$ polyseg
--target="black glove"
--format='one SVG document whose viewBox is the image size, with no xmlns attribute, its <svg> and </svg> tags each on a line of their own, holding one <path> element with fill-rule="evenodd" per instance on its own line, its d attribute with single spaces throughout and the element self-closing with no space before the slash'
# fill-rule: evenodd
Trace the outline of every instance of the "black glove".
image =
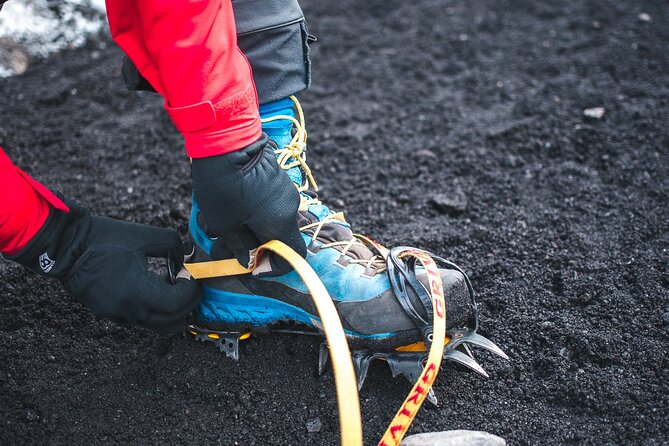
<svg viewBox="0 0 669 446">
<path fill-rule="evenodd" d="M 68 213 L 53 209 L 44 225 L 32 240 L 18 253 L 6 258 L 18 262 L 42 275 L 59 279 L 68 291 L 99 316 L 114 320 L 162 330 L 175 329 L 186 324 L 185 316 L 193 310 L 199 301 L 200 293 L 194 280 L 177 279 L 173 285 L 162 279 L 155 273 L 148 270 L 147 256 L 164 257 L 181 262 L 184 255 L 183 245 L 177 233 L 173 231 L 91 215 L 88 209 L 66 201 L 70 209 Z"/>
<path fill-rule="evenodd" d="M 199 205 L 206 233 L 218 237 L 212 248 L 212 257 L 218 259 L 236 257 L 241 265 L 247 266 L 249 262 L 249 251 L 268 241 L 275 239 L 282 241 L 304 257 L 306 253 L 306 246 L 298 228 L 297 219 L 300 200 L 298 191 L 286 172 L 278 165 L 272 146 L 264 133 L 259 141 L 241 150 L 213 157 L 193 159 L 192 164 L 193 187 L 195 199 Z M 290 270 L 288 263 L 276 257 L 271 257 L 272 274 L 281 274 Z"/>
</svg>

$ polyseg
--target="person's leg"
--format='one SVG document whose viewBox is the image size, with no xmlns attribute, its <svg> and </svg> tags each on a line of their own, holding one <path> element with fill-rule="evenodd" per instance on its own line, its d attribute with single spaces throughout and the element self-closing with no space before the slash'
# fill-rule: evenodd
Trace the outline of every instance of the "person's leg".
<svg viewBox="0 0 669 446">
<path fill-rule="evenodd" d="M 238 44 L 250 63 L 257 89 L 260 104 L 266 104 L 286 98 L 308 88 L 311 80 L 309 53 L 309 42 L 315 39 L 308 34 L 304 16 L 297 0 L 236 0 L 233 5 L 238 37 Z"/>
<path fill-rule="evenodd" d="M 316 39 L 309 34 L 304 16 L 297 0 L 238 0 L 232 3 L 237 32 L 237 44 L 246 57 L 250 65 L 260 104 L 266 104 L 286 98 L 308 88 L 311 81 L 311 66 L 309 56 L 309 43 Z M 130 58 L 126 57 L 123 63 L 122 73 L 127 86 L 130 90 L 140 90 L 155 91 L 160 89 L 160 85 L 151 85 L 158 80 L 147 81 Z"/>
<path fill-rule="evenodd" d="M 275 151 L 279 164 L 288 174 L 300 192 L 300 207 L 297 217 L 303 237 L 308 244 L 307 262 L 315 270 L 338 307 L 345 329 L 363 345 L 385 350 L 420 340 L 420 335 L 411 319 L 398 302 L 388 276 L 385 261 L 379 250 L 368 239 L 355 236 L 342 214 L 331 211 L 318 197 L 316 184 L 305 161 L 306 135 L 304 116 L 295 95 L 308 87 L 311 79 L 308 45 L 310 40 L 301 10 L 296 0 L 239 0 L 233 3 L 240 47 L 250 62 L 259 98 L 262 129 L 276 144 Z M 197 319 L 204 329 L 219 329 L 219 337 L 232 325 L 248 328 L 273 324 L 281 320 L 313 324 L 316 317 L 300 278 L 293 271 L 284 275 L 270 278 L 253 276 L 225 277 L 203 281 L 204 299 L 197 313 Z M 442 279 L 451 297 L 449 324 L 463 323 L 470 297 L 461 273 L 451 270 L 442 270 Z M 208 246 L 212 243 L 194 205 L 191 215 L 190 231 L 195 247 L 191 262 L 210 260 Z M 226 350 L 227 342 L 218 344 L 231 356 L 237 357 L 235 339 L 229 344 L 235 347 Z"/>
<path fill-rule="evenodd" d="M 259 99 L 261 120 L 280 115 L 294 117 L 293 103 L 288 97 L 309 88 L 311 81 L 311 68 L 309 45 L 315 38 L 309 34 L 304 16 L 297 0 L 239 0 L 234 3 L 234 11 L 237 28 L 239 46 L 251 64 Z M 282 119 L 263 123 L 262 130 L 281 148 L 289 144 L 292 137 L 293 123 L 289 120 Z M 303 179 L 299 169 L 290 169 L 289 174 L 299 185 Z"/>
<path fill-rule="evenodd" d="M 288 97 L 296 94 L 308 88 L 311 80 L 311 65 L 309 57 L 309 42 L 315 40 L 308 32 L 304 16 L 297 0 L 238 0 L 232 3 L 237 33 L 237 44 L 249 61 L 260 105 L 260 118 L 265 119 L 275 116 L 285 116 L 294 117 L 293 103 Z M 293 123 L 288 119 L 278 119 L 262 123 L 262 130 L 281 148 L 287 146 L 292 139 Z M 129 89 L 154 91 L 160 89 L 159 85 L 152 86 L 156 81 L 147 82 L 130 59 L 126 57 L 123 64 L 123 76 Z M 296 184 L 302 185 L 303 177 L 299 168 L 293 168 L 287 172 Z"/>
<path fill-rule="evenodd" d="M 165 106 L 176 126 L 184 136 L 188 154 L 194 158 L 212 156 L 240 149 L 257 141 L 261 135 L 257 97 L 249 65 L 237 44 L 233 11 L 229 0 L 174 1 L 146 0 L 139 2 L 127 0 L 107 0 L 107 12 L 112 37 L 134 63 L 132 67 L 136 75 L 129 80 L 136 82 L 129 87 L 137 87 L 142 78 L 165 98 Z M 124 73 L 133 71 L 128 66 Z"/>
<path fill-rule="evenodd" d="M 249 61 L 259 100 L 261 118 L 267 118 L 275 115 L 294 116 L 292 102 L 287 98 L 309 88 L 311 80 L 311 65 L 309 57 L 309 43 L 316 39 L 309 34 L 304 16 L 297 0 L 238 0 L 232 3 L 237 32 L 237 44 Z M 292 123 L 288 120 L 278 120 L 263 124 L 263 131 L 282 148 L 291 140 Z M 143 77 L 130 59 L 125 58 L 122 71 L 128 89 L 156 91 L 154 87 Z"/>
<path fill-rule="evenodd" d="M 300 204 L 297 218 L 303 238 L 308 246 L 306 260 L 318 275 L 336 304 L 343 325 L 353 344 L 368 353 L 360 359 L 358 382 L 362 383 L 368 363 L 372 358 L 381 357 L 410 379 L 421 371 L 424 352 L 394 354 L 394 348 L 422 340 L 429 343 L 431 306 L 425 294 L 429 286 L 425 273 L 398 259 L 391 275 L 384 253 L 388 251 L 366 237 L 355 235 L 341 213 L 332 212 L 318 197 L 316 184 L 306 163 L 306 132 L 303 112 L 294 95 L 309 87 L 311 77 L 308 45 L 310 40 L 301 10 L 296 0 L 237 0 L 233 4 L 238 33 L 238 44 L 250 62 L 259 98 L 262 129 L 272 140 L 279 167 L 286 171 L 300 192 Z M 288 321 L 319 327 L 318 317 L 305 287 L 294 270 L 286 274 L 270 278 L 247 275 L 215 278 L 203 281 L 204 299 L 196 314 L 197 325 L 190 331 L 200 339 L 216 342 L 225 353 L 237 359 L 239 333 Z M 473 308 L 468 281 L 458 268 L 445 265 L 440 274 L 446 296 L 449 328 L 466 326 Z M 208 248 L 213 242 L 200 222 L 197 206 L 194 202 L 189 229 L 195 247 L 190 262 L 208 261 L 211 257 Z M 408 283 L 398 277 L 398 269 L 403 270 Z M 468 362 L 469 366 L 479 371 L 478 363 Z"/>
<path fill-rule="evenodd" d="M 144 78 L 165 98 L 165 107 L 176 127 L 184 136 L 186 149 L 192 160 L 193 201 L 198 204 L 209 230 L 219 238 L 214 256 L 226 257 L 232 253 L 243 264 L 248 264 L 250 251 L 271 240 L 280 240 L 304 256 L 306 248 L 295 218 L 300 201 L 290 177 L 275 163 L 274 146 L 262 132 L 257 97 L 249 63 L 237 44 L 236 26 L 231 0 L 107 0 L 108 19 L 113 38 L 126 52 Z M 277 261 L 272 263 L 273 271 L 288 269 L 288 265 Z"/>
</svg>

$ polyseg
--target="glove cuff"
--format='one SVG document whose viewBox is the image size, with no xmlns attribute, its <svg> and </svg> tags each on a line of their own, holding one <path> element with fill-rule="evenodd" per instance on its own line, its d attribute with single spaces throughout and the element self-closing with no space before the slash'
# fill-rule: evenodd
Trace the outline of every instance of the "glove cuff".
<svg viewBox="0 0 669 446">
<path fill-rule="evenodd" d="M 28 243 L 27 245 L 14 255 L 4 256 L 8 259 L 19 263 L 41 275 L 62 279 L 70 270 L 74 264 L 84 251 L 84 242 L 89 232 L 91 219 L 90 211 L 86 208 L 67 201 L 63 199 L 69 208 L 69 212 L 52 208 L 43 226 Z"/>
</svg>

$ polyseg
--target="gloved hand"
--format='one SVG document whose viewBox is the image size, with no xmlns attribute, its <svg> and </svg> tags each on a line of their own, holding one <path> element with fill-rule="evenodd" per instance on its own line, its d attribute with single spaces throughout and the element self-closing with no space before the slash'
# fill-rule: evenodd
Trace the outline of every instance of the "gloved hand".
<svg viewBox="0 0 669 446">
<path fill-rule="evenodd" d="M 192 172 L 194 196 L 200 209 L 206 232 L 218 238 L 212 248 L 212 258 L 217 259 L 236 257 L 242 266 L 249 266 L 249 252 L 266 242 L 275 239 L 282 241 L 304 257 L 306 253 L 306 246 L 298 228 L 297 215 L 300 200 L 298 191 L 286 173 L 277 163 L 273 149 L 264 133 L 260 140 L 244 149 L 221 155 L 205 158 L 195 158 L 192 162 Z M 281 274 L 290 270 L 290 266 L 282 259 L 271 257 L 272 274 Z"/>
<path fill-rule="evenodd" d="M 118 321 L 161 330 L 177 329 L 185 324 L 185 316 L 193 310 L 199 302 L 200 292 L 194 280 L 177 279 L 173 285 L 147 269 L 147 257 L 167 257 L 181 262 L 184 255 L 183 245 L 177 233 L 173 231 L 91 215 L 88 209 L 66 201 L 70 209 L 68 213 L 53 209 L 42 228 L 28 244 L 18 253 L 6 258 L 18 262 L 42 275 L 59 279 L 67 290 L 99 316 Z"/>
</svg>

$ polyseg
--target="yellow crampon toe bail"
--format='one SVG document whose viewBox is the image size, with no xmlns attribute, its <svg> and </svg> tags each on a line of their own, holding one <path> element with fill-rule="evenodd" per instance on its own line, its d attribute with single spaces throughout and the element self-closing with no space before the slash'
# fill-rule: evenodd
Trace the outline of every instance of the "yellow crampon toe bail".
<svg viewBox="0 0 669 446">
<path fill-rule="evenodd" d="M 285 244 L 277 240 L 273 240 L 259 247 L 250 268 L 244 268 L 233 259 L 225 260 L 184 264 L 185 269 L 196 279 L 201 279 L 250 273 L 256 267 L 258 259 L 268 251 L 276 254 L 283 258 L 296 270 L 308 289 L 318 312 L 326 337 L 334 370 L 340 422 L 341 442 L 342 446 L 363 446 L 362 426 L 358 390 L 351 355 L 340 319 L 334 304 L 321 280 L 304 258 Z M 446 317 L 443 287 L 438 267 L 432 258 L 421 250 L 406 249 L 401 255 L 416 258 L 427 271 L 433 308 L 433 337 L 426 363 L 419 377 L 378 444 L 382 446 L 398 446 L 424 401 L 436 378 L 441 364 L 446 333 Z"/>
</svg>

